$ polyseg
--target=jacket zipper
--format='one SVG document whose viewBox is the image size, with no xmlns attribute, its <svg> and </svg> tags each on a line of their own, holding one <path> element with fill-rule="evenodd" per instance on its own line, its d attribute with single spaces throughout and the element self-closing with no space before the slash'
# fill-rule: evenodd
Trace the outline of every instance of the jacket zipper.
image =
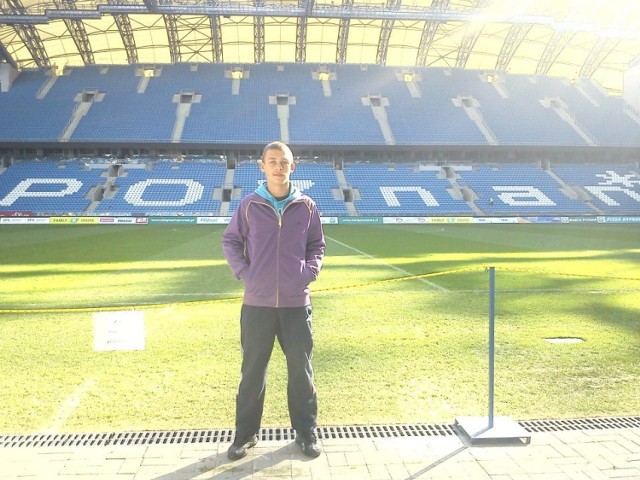
<svg viewBox="0 0 640 480">
<path fill-rule="evenodd" d="M 278 229 L 276 257 L 276 308 L 279 307 L 279 303 L 280 281 L 279 277 L 280 273 L 280 243 L 282 223 L 282 212 L 278 213 L 274 207 L 274 210 L 278 218 Z"/>
<path fill-rule="evenodd" d="M 278 230 L 276 256 L 276 301 L 275 307 L 278 308 L 279 306 L 279 302 L 280 282 L 279 278 L 280 274 L 280 242 L 282 223 L 282 219 L 284 212 L 294 201 L 290 201 L 279 213 L 270 203 L 264 203 L 275 212 L 278 222 Z"/>
<path fill-rule="evenodd" d="M 276 308 L 280 307 L 279 306 L 280 280 L 280 243 L 282 224 L 282 220 L 284 212 L 294 201 L 290 202 L 279 212 L 274 208 L 272 207 L 276 214 L 278 219 L 278 231 L 277 242 L 276 275 Z"/>
</svg>

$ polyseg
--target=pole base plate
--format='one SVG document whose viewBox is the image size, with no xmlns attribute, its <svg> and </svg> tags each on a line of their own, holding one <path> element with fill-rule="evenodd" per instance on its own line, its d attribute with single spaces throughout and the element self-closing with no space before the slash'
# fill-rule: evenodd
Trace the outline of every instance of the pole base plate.
<svg viewBox="0 0 640 480">
<path fill-rule="evenodd" d="M 455 426 L 458 431 L 463 434 L 470 444 L 491 443 L 501 443 L 518 442 L 527 445 L 530 443 L 531 437 L 530 433 L 517 423 L 508 417 L 500 416 L 494 417 L 491 426 L 489 417 L 476 416 L 478 417 L 457 417 L 455 421 Z"/>
</svg>

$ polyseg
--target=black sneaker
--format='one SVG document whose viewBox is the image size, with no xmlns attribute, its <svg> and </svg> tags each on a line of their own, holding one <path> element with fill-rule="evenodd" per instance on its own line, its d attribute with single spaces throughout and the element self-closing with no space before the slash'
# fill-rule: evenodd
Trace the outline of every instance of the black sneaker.
<svg viewBox="0 0 640 480">
<path fill-rule="evenodd" d="M 300 445 L 304 454 L 305 455 L 312 458 L 317 458 L 322 452 L 321 448 L 318 444 L 316 434 L 312 431 L 307 431 L 309 432 L 297 433 L 295 441 Z"/>
<path fill-rule="evenodd" d="M 227 455 L 230 460 L 237 460 L 242 458 L 247 455 L 247 449 L 255 446 L 258 440 L 256 434 L 247 439 L 244 437 L 239 438 L 237 435 L 233 443 L 228 450 Z"/>
</svg>

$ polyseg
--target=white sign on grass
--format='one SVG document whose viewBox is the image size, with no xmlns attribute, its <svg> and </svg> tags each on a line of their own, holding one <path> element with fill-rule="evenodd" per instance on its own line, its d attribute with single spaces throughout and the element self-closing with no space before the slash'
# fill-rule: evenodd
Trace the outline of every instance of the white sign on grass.
<svg viewBox="0 0 640 480">
<path fill-rule="evenodd" d="M 113 311 L 111 312 L 97 312 L 93 314 L 94 337 L 94 351 L 131 350 L 145 350 L 145 344 L 144 311 Z"/>
</svg>

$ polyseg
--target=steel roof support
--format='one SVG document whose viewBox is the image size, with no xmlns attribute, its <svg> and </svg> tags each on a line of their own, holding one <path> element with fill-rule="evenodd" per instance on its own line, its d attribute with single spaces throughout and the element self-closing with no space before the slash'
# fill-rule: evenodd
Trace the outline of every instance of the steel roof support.
<svg viewBox="0 0 640 480">
<path fill-rule="evenodd" d="M 65 23 L 72 37 L 85 64 L 94 64 L 95 62 L 93 52 L 82 20 L 64 20 Z"/>
<path fill-rule="evenodd" d="M 481 33 L 481 29 L 473 28 L 472 27 L 472 31 L 467 31 L 464 36 L 461 44 L 459 48 L 455 66 L 459 68 L 464 68 L 472 51 L 475 44 Z"/>
<path fill-rule="evenodd" d="M 384 19 L 382 22 L 376 57 L 376 63 L 384 66 L 386 63 L 389 41 L 393 28 L 395 20 L 391 19 Z M 398 11 L 400 7 L 402 0 L 387 0 L 386 9 L 390 11 Z"/>
<path fill-rule="evenodd" d="M 342 64 L 346 63 L 346 55 L 350 23 L 350 19 L 346 18 L 342 18 L 339 22 L 338 36 L 336 48 L 336 64 Z M 352 8 L 353 4 L 353 0 L 342 0 L 342 9 L 348 9 Z"/>
<path fill-rule="evenodd" d="M 607 57 L 610 54 L 614 51 L 620 42 L 620 39 L 606 38 L 600 37 L 589 53 L 579 72 L 579 77 L 591 77 Z"/>
<path fill-rule="evenodd" d="M 456 63 L 456 67 L 463 68 L 465 67 L 469 57 L 481 33 L 482 29 L 472 23 L 467 25 L 467 31 L 464 36 L 458 52 Z M 476 0 L 474 7 L 479 10 L 486 7 L 489 3 L 489 0 Z"/>
<path fill-rule="evenodd" d="M 506 37 L 496 61 L 496 70 L 501 71 L 506 71 L 506 69 L 518 48 L 526 37 L 533 25 L 512 25 Z"/>
<path fill-rule="evenodd" d="M 63 19 L 64 22 L 85 64 L 94 64 L 95 62 L 93 52 L 90 45 L 83 21 L 79 19 Z M 77 9 L 74 0 L 54 0 L 54 3 L 57 9 L 70 11 Z"/>
<path fill-rule="evenodd" d="M 114 15 L 114 20 L 120 33 L 127 56 L 127 60 L 129 64 L 133 64 L 138 63 L 138 59 L 137 50 L 133 33 L 133 29 L 128 15 Z"/>
<path fill-rule="evenodd" d="M 180 62 L 181 57 L 180 50 L 180 45 L 178 37 L 178 31 L 176 17 L 175 15 L 163 15 L 163 19 L 165 23 L 167 34 L 169 46 L 170 58 L 172 63 L 176 63 Z"/>
<path fill-rule="evenodd" d="M 18 69 L 18 67 L 14 60 L 2 42 L 0 40 L 0 61 L 4 60 L 13 67 L 13 68 Z"/>
<path fill-rule="evenodd" d="M 29 51 L 34 61 L 38 67 L 46 67 L 50 66 L 50 62 L 45 50 L 44 46 L 35 26 L 31 25 L 15 25 L 14 27 Z"/>
<path fill-rule="evenodd" d="M 200 16 L 195 18 L 180 16 L 175 16 L 176 26 L 176 35 L 178 39 L 179 53 L 179 62 L 209 62 L 213 61 L 211 52 L 215 50 L 212 45 L 213 41 L 210 32 L 211 27 L 210 18 L 206 16 Z M 191 41 L 190 38 L 199 38 L 195 41 Z"/>
<path fill-rule="evenodd" d="M 158 9 L 158 4 L 157 0 L 143 0 L 144 5 L 148 11 L 152 13 L 156 13 Z M 111 5 L 111 6 L 116 8 L 119 6 L 115 6 Z M 125 12 L 128 13 L 134 13 L 132 12 Z"/>
<path fill-rule="evenodd" d="M 254 34 L 254 59 L 255 63 L 263 63 L 265 56 L 265 48 L 264 25 L 264 17 L 255 17 Z"/>
<path fill-rule="evenodd" d="M 216 63 L 223 63 L 223 48 L 222 35 L 221 24 L 219 15 L 208 15 L 210 25 L 212 46 L 213 61 Z M 213 6 L 218 6 L 220 1 L 216 0 L 210 0 L 210 4 Z"/>
<path fill-rule="evenodd" d="M 552 36 L 546 45 L 542 55 L 541 56 L 536 69 L 536 74 L 547 75 L 551 67 L 562 51 L 570 42 L 573 37 L 574 37 L 575 33 L 570 31 L 556 31 Z"/>
<path fill-rule="evenodd" d="M 385 66 L 388 49 L 389 39 L 393 28 L 394 22 L 393 20 L 383 20 L 380 32 L 376 56 L 376 63 L 383 66 Z"/>
<path fill-rule="evenodd" d="M 138 63 L 138 56 L 132 27 L 129 16 L 126 14 L 114 14 L 113 17 L 120 34 L 127 56 L 127 60 L 129 64 L 133 64 Z M 109 5 L 117 2 L 117 0 L 108 0 Z"/>
<path fill-rule="evenodd" d="M 432 46 L 435 35 L 440 25 L 440 22 L 426 22 L 423 29 L 420 41 L 417 52 L 416 61 L 416 66 L 421 67 L 425 67 L 427 62 L 427 58 L 430 47 Z"/>
<path fill-rule="evenodd" d="M 264 16 L 254 16 L 254 59 L 255 63 L 262 63 L 265 58 L 265 37 L 264 20 Z M 260 9 L 264 9 L 264 0 L 255 0 L 254 2 L 255 8 Z"/>
<path fill-rule="evenodd" d="M 14 24 L 14 29 L 21 39 L 29 51 L 34 61 L 38 67 L 51 66 L 47 55 L 42 41 L 37 30 L 34 25 L 24 24 Z M 6 0 L 7 5 L 10 7 L 10 15 L 25 15 L 28 13 L 19 0 Z M 0 7 L 3 13 L 6 13 L 4 8 Z"/>
<path fill-rule="evenodd" d="M 223 49 L 222 34 L 220 22 L 220 17 L 216 15 L 208 17 L 210 18 L 212 44 L 213 56 L 214 62 L 219 63 L 223 63 Z"/>
<path fill-rule="evenodd" d="M 474 7 L 467 8 L 463 11 L 455 9 L 438 9 L 433 6 L 390 10 L 385 7 L 385 3 L 363 5 L 352 2 L 335 2 L 335 4 L 315 3 L 310 16 L 314 18 L 337 19 L 383 20 L 385 19 L 415 21 L 466 22 L 483 21 L 517 23 L 532 23 L 551 25 L 555 22 L 553 18 L 548 16 L 495 16 L 488 18 Z M 154 0 L 143 0 L 145 4 L 127 3 L 116 5 L 98 5 L 97 13 L 144 13 L 202 15 L 283 17 L 288 18 L 304 16 L 305 10 L 297 5 L 286 2 L 265 5 L 263 0 L 254 0 L 254 4 L 245 1 L 241 2 L 231 1 L 214 4 L 207 2 L 193 4 L 175 3 L 170 0 L 158 3 Z M 94 10 L 78 10 L 74 15 L 90 16 Z M 72 12 L 62 12 L 62 15 L 71 15 Z M 435 0 L 432 5 L 438 5 Z M 149 4 L 155 5 L 149 9 Z"/>
<path fill-rule="evenodd" d="M 295 62 L 298 63 L 304 63 L 306 59 L 306 46 L 305 42 L 306 36 L 307 20 L 304 16 L 297 19 L 296 34 L 296 39 Z"/>
<path fill-rule="evenodd" d="M 426 67 L 428 52 L 429 51 L 441 22 L 437 21 L 426 21 L 422 33 L 416 57 L 416 66 L 421 67 Z M 449 0 L 433 0 L 432 5 L 432 9 L 439 11 L 445 11 L 449 5 Z"/>
<path fill-rule="evenodd" d="M 304 9 L 284 2 L 279 5 L 264 5 L 264 0 L 257 0 L 254 5 L 232 1 L 221 3 L 206 2 L 193 4 L 175 3 L 171 0 L 143 0 L 143 3 L 98 4 L 95 9 L 82 9 L 64 10 L 46 9 L 43 14 L 31 14 L 25 11 L 9 15 L 0 15 L 0 23 L 12 25 L 25 23 L 34 24 L 48 23 L 54 19 L 100 19 L 105 14 L 127 14 L 202 15 L 273 17 L 291 18 L 305 16 Z M 436 6 L 442 3 L 434 0 L 431 7 L 417 7 L 395 11 L 368 5 L 354 5 L 352 0 L 338 5 L 314 4 L 310 18 L 332 19 L 393 20 L 473 23 L 479 21 L 497 23 L 542 25 L 551 28 L 558 28 L 558 23 L 553 17 L 544 15 L 501 15 L 486 16 L 480 9 L 488 4 L 488 0 L 480 0 L 469 12 L 446 8 L 441 10 Z M 622 30 L 617 33 L 620 38 L 638 38 L 638 32 L 634 30 Z M 571 24 L 574 30 L 593 31 L 593 24 Z"/>
<path fill-rule="evenodd" d="M 306 59 L 306 34 L 308 19 L 311 15 L 316 0 L 299 0 L 298 3 L 299 7 L 303 9 L 306 15 L 297 18 L 296 35 L 296 46 L 295 61 L 298 63 L 303 63 Z"/>
</svg>

